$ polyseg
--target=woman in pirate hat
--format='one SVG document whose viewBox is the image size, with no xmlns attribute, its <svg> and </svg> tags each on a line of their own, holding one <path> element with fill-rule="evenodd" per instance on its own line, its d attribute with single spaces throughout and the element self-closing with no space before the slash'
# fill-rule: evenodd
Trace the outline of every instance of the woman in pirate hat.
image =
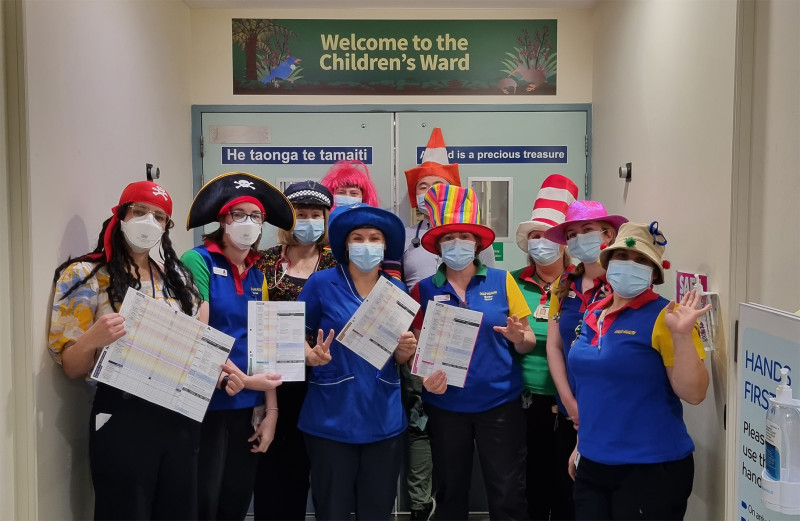
<svg viewBox="0 0 800 521">
<path fill-rule="evenodd" d="M 178 260 L 170 239 L 172 199 L 162 187 L 149 181 L 130 183 L 124 190 L 110 217 L 103 224 L 96 248 L 90 253 L 66 261 L 57 268 L 49 334 L 49 352 L 70 378 L 86 377 L 103 348 L 125 335 L 124 319 L 118 312 L 128 288 L 134 288 L 190 316 L 197 316 L 200 298 L 189 274 Z M 197 481 L 192 469 L 196 468 L 201 425 L 192 419 L 105 384 L 96 383 L 89 433 L 89 458 L 95 497 L 94 514 L 96 519 L 195 519 L 197 515 Z M 149 253 L 159 245 L 161 261 L 154 260 Z"/>
<path fill-rule="evenodd" d="M 218 229 L 203 236 L 204 244 L 185 253 L 181 258 L 193 274 L 203 301 L 201 311 L 207 315 L 209 325 L 235 338 L 234 346 L 225 365 L 203 422 L 198 468 L 200 519 L 244 519 L 249 507 L 258 460 L 258 454 L 266 451 L 274 435 L 278 412 L 275 387 L 281 383 L 278 375 L 247 375 L 247 356 L 248 302 L 268 299 L 264 274 L 253 265 L 261 257 L 257 249 L 263 224 L 268 223 L 285 230 L 291 230 L 295 222 L 295 212 L 286 197 L 272 185 L 260 178 L 246 172 L 230 172 L 212 179 L 200 189 L 189 210 L 187 229 L 219 222 Z M 264 417 L 259 412 L 266 399 L 266 411 Z"/>
</svg>

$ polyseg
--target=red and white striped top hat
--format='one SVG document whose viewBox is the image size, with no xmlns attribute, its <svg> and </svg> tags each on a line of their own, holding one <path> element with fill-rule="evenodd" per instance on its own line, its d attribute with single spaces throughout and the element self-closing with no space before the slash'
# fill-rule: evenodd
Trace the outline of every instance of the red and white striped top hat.
<svg viewBox="0 0 800 521">
<path fill-rule="evenodd" d="M 519 223 L 516 232 L 516 243 L 523 251 L 528 252 L 528 236 L 531 231 L 545 231 L 564 222 L 567 210 L 570 204 L 578 198 L 578 187 L 571 179 L 559 174 L 552 174 L 545 179 L 534 203 L 531 220 Z"/>
</svg>

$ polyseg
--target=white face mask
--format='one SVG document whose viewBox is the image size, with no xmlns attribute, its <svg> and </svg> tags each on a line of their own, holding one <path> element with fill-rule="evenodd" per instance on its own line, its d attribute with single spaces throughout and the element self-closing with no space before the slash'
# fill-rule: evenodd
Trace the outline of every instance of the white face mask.
<svg viewBox="0 0 800 521">
<path fill-rule="evenodd" d="M 586 263 L 592 263 L 598 260 L 601 249 L 603 230 L 597 230 L 577 235 L 566 242 L 571 255 L 580 261 Z"/>
<path fill-rule="evenodd" d="M 361 197 L 355 197 L 343 194 L 335 194 L 334 197 L 334 202 L 336 206 L 346 206 L 352 204 L 359 203 L 363 202 Z"/>
<path fill-rule="evenodd" d="M 562 255 L 558 244 L 545 238 L 528 239 L 528 253 L 534 261 L 541 266 L 548 266 L 560 259 Z"/>
<path fill-rule="evenodd" d="M 232 222 L 225 225 L 225 232 L 234 246 L 241 250 L 248 250 L 258 239 L 261 232 L 261 225 L 253 223 L 249 218 L 241 222 Z"/>
<path fill-rule="evenodd" d="M 428 214 L 428 209 L 424 203 L 425 196 L 427 195 L 427 192 L 424 193 L 416 195 L 417 207 L 419 211 L 423 214 L 427 216 Z"/>
<path fill-rule="evenodd" d="M 136 217 L 126 221 L 121 221 L 121 229 L 128 245 L 133 252 L 138 253 L 147 252 L 159 242 L 164 232 L 162 226 L 155 221 L 152 212 L 140 217 Z"/>
</svg>

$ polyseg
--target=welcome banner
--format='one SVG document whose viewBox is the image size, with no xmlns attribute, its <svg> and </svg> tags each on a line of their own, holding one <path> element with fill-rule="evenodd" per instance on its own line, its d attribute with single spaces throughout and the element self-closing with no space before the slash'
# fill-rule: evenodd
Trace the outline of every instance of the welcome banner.
<svg viewBox="0 0 800 521">
<path fill-rule="evenodd" d="M 502 95 L 555 95 L 557 82 L 557 20 L 424 20 L 302 20 L 232 19 L 233 94 L 281 95 L 318 94 L 345 94 Z"/>
</svg>

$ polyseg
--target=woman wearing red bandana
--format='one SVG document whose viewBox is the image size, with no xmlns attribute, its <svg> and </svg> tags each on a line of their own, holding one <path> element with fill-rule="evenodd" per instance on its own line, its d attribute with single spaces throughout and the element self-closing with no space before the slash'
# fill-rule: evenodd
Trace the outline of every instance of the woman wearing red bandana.
<svg viewBox="0 0 800 521">
<path fill-rule="evenodd" d="M 87 377 L 100 350 L 124 335 L 123 317 L 117 313 L 128 288 L 132 287 L 191 316 L 198 316 L 199 296 L 190 276 L 178 259 L 170 240 L 172 201 L 168 193 L 156 183 L 144 181 L 128 185 L 102 227 L 96 248 L 90 253 L 66 261 L 56 269 L 49 342 L 51 356 L 70 378 Z M 90 464 L 95 494 L 95 519 L 196 519 L 197 482 L 195 478 L 201 425 L 190 418 L 98 382 L 90 419 Z M 150 251 L 160 243 L 161 263 L 151 258 Z"/>
</svg>

